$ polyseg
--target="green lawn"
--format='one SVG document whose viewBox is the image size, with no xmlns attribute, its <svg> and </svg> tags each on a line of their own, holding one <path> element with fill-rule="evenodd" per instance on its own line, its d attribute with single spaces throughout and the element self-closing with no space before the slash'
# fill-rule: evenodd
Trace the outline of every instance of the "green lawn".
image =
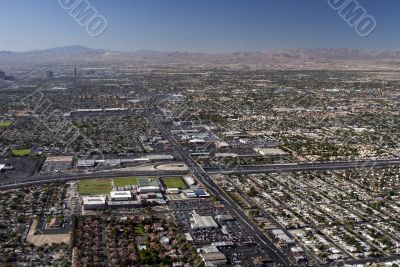
<svg viewBox="0 0 400 267">
<path fill-rule="evenodd" d="M 31 154 L 31 150 L 29 149 L 15 149 L 13 150 L 12 151 L 12 155 L 17 157 L 21 157 L 28 156 Z"/>
<path fill-rule="evenodd" d="M 0 128 L 7 128 L 11 126 L 12 126 L 13 123 L 12 122 L 4 121 L 0 121 Z"/>
<path fill-rule="evenodd" d="M 166 177 L 161 179 L 163 183 L 167 188 L 171 188 L 186 189 L 187 187 L 186 183 L 185 183 L 181 177 Z"/>
<path fill-rule="evenodd" d="M 83 180 L 79 182 L 78 187 L 78 192 L 83 195 L 101 195 L 108 194 L 111 192 L 112 188 L 111 179 L 92 179 L 90 180 Z"/>
<path fill-rule="evenodd" d="M 114 185 L 118 187 L 122 187 L 128 185 L 137 185 L 137 177 L 128 177 L 124 178 L 117 178 L 113 179 L 114 181 Z"/>
<path fill-rule="evenodd" d="M 114 178 L 114 185 L 118 187 L 122 187 L 128 185 L 137 185 L 137 179 L 142 177 L 122 177 L 120 178 Z M 156 179 L 159 177 L 146 177 L 144 178 Z"/>
<path fill-rule="evenodd" d="M 141 224 L 137 225 L 136 225 L 134 229 L 135 229 L 135 234 L 137 235 L 141 235 L 145 233 L 144 228 L 145 227 Z"/>
</svg>

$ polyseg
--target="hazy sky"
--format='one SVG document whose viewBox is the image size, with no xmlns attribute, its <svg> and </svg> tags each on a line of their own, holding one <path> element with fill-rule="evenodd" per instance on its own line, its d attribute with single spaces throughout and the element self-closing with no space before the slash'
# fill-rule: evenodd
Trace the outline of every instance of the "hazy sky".
<svg viewBox="0 0 400 267">
<path fill-rule="evenodd" d="M 59 4 L 58 0 L 0 0 L 0 50 L 22 51 L 68 45 L 78 45 L 115 50 L 139 50 L 144 49 L 164 51 L 188 51 L 211 52 L 248 51 L 279 48 L 342 47 L 381 49 L 400 49 L 400 0 L 357 0 L 377 20 L 377 29 L 372 35 L 362 38 L 328 5 L 327 0 L 88 0 L 108 22 L 107 30 L 99 37 L 91 37 Z"/>
</svg>

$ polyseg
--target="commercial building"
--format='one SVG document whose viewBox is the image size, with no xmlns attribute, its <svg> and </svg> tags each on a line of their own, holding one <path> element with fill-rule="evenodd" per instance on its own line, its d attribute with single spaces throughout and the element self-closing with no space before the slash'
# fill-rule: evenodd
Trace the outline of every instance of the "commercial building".
<svg viewBox="0 0 400 267">
<path fill-rule="evenodd" d="M 274 237 L 278 240 L 281 245 L 293 245 L 295 244 L 294 240 L 289 237 L 284 231 L 279 229 L 274 229 L 276 230 L 272 230 L 272 233 Z"/>
<path fill-rule="evenodd" d="M 1 71 L 0 72 L 0 79 L 4 80 L 6 75 L 5 72 Z"/>
<path fill-rule="evenodd" d="M 138 199 L 136 195 L 131 194 L 130 198 L 129 195 L 125 193 L 120 195 L 117 193 L 121 193 L 123 191 L 119 191 L 117 192 L 111 192 L 112 197 L 111 195 L 110 199 L 107 204 L 109 208 L 115 208 L 113 209 L 124 208 L 136 208 L 140 207 L 141 203 L 140 199 Z M 112 194 L 112 193 L 116 193 L 117 194 Z"/>
<path fill-rule="evenodd" d="M 148 204 L 165 205 L 166 203 L 166 201 L 161 193 L 143 193 L 139 195 L 142 204 Z"/>
<path fill-rule="evenodd" d="M 184 236 L 185 234 L 185 239 L 189 242 L 193 242 L 194 240 L 191 234 L 189 233 L 185 233 Z"/>
<path fill-rule="evenodd" d="M 166 190 L 166 194 L 170 194 L 171 195 L 175 194 L 179 194 L 180 190 L 177 188 L 167 188 Z"/>
<path fill-rule="evenodd" d="M 230 214 L 225 214 L 223 215 L 218 215 L 216 216 L 216 220 L 220 222 L 233 221 L 236 219 Z"/>
<path fill-rule="evenodd" d="M 127 201 L 132 200 L 132 193 L 129 191 L 112 191 L 110 194 L 110 200 L 113 201 Z"/>
<path fill-rule="evenodd" d="M 94 160 L 78 160 L 76 167 L 79 168 L 87 168 L 94 167 L 96 165 L 96 161 Z"/>
<path fill-rule="evenodd" d="M 189 189 L 188 190 L 184 190 L 183 192 L 187 199 L 188 198 L 206 198 L 210 196 L 204 189 L 197 189 L 193 190 Z"/>
<path fill-rule="evenodd" d="M 196 184 L 195 179 L 194 181 L 193 177 L 186 175 L 187 176 L 183 176 L 183 179 L 186 184 L 191 187 L 192 186 Z"/>
<path fill-rule="evenodd" d="M 210 253 L 206 253 L 200 254 L 200 256 L 202 259 L 206 267 L 217 266 L 226 266 L 227 262 L 227 259 L 225 255 L 219 252 L 214 252 Z"/>
<path fill-rule="evenodd" d="M 197 197 L 202 198 L 209 197 L 210 195 L 203 189 L 199 188 L 195 190 L 194 189 L 194 193 Z"/>
<path fill-rule="evenodd" d="M 152 155 L 148 155 L 147 158 L 151 161 L 158 161 L 169 160 L 173 160 L 175 159 L 173 155 L 161 154 L 150 154 Z"/>
<path fill-rule="evenodd" d="M 84 209 L 90 210 L 94 210 L 104 208 L 106 204 L 106 197 L 104 196 L 98 196 L 94 197 L 83 197 L 83 203 Z"/>
<path fill-rule="evenodd" d="M 216 253 L 220 252 L 218 248 L 216 246 L 212 245 L 207 245 L 209 246 L 204 246 L 201 250 L 203 251 L 201 252 L 208 253 Z"/>
<path fill-rule="evenodd" d="M 288 153 L 278 148 L 254 148 L 254 151 L 262 156 L 272 156 L 279 157 L 288 156 Z"/>
<path fill-rule="evenodd" d="M 149 178 L 138 178 L 137 181 L 137 191 L 139 194 L 148 193 L 160 193 L 161 191 L 161 186 L 159 182 L 157 180 Z"/>
<path fill-rule="evenodd" d="M 193 212 L 190 219 L 191 227 L 193 230 L 204 229 L 214 229 L 218 228 L 218 225 L 214 219 L 210 216 L 201 216 L 194 211 Z"/>
</svg>

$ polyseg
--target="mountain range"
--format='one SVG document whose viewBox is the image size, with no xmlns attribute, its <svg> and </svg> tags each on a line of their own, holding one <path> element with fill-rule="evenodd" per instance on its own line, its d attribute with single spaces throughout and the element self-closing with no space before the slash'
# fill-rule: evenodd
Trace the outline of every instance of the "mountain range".
<svg viewBox="0 0 400 267">
<path fill-rule="evenodd" d="M 316 67 L 321 68 L 346 66 L 354 63 L 366 65 L 373 63 L 385 68 L 393 66 L 400 67 L 400 51 L 386 51 L 346 48 L 327 48 L 305 49 L 285 49 L 245 52 L 214 54 L 183 52 L 161 52 L 145 50 L 130 52 L 113 51 L 102 49 L 94 49 L 83 46 L 74 45 L 47 49 L 22 52 L 0 51 L 0 62 L 30 62 L 53 63 L 84 60 L 90 62 L 102 62 L 106 61 L 113 62 L 139 62 L 151 64 L 193 64 L 209 66 L 230 66 L 234 65 L 259 66 L 269 66 L 279 65 L 291 67 L 301 66 Z"/>
</svg>

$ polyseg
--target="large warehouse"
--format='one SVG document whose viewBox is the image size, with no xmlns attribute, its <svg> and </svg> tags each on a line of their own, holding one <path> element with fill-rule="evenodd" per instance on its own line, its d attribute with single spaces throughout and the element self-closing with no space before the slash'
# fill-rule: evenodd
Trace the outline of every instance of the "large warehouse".
<svg viewBox="0 0 400 267">
<path fill-rule="evenodd" d="M 191 228 L 194 230 L 201 229 L 207 229 L 218 228 L 218 225 L 214 219 L 210 216 L 201 216 L 194 211 L 191 215 L 192 215 L 190 219 L 191 224 Z"/>
</svg>

